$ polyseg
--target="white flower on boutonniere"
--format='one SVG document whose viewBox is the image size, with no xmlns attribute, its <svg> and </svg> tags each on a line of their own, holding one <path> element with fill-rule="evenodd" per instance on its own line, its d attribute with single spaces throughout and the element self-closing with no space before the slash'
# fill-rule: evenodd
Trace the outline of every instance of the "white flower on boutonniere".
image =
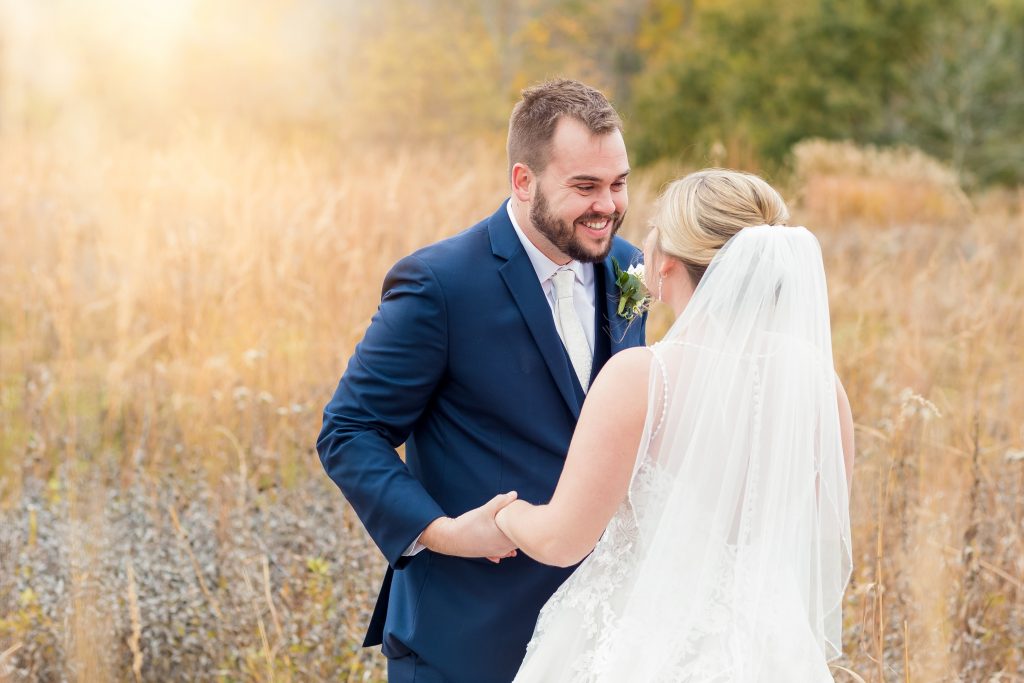
<svg viewBox="0 0 1024 683">
<path fill-rule="evenodd" d="M 638 264 L 630 265 L 628 269 L 623 272 L 616 259 L 612 258 L 612 262 L 617 286 L 619 290 L 619 298 L 617 310 L 617 314 L 627 320 L 631 321 L 638 316 L 642 315 L 648 308 L 650 301 L 650 296 L 644 281 L 644 264 Z"/>
</svg>

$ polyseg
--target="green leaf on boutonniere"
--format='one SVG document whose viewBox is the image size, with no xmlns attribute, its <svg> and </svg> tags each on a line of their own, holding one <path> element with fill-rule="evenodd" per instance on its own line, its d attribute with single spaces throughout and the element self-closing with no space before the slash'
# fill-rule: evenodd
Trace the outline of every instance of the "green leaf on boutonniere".
<svg viewBox="0 0 1024 683">
<path fill-rule="evenodd" d="M 643 264 L 632 265 L 626 270 L 622 269 L 616 259 L 612 257 L 612 262 L 616 285 L 619 290 L 619 296 L 617 314 L 627 320 L 632 320 L 645 312 L 649 304 L 650 298 L 649 293 L 643 279 L 644 273 Z"/>
</svg>

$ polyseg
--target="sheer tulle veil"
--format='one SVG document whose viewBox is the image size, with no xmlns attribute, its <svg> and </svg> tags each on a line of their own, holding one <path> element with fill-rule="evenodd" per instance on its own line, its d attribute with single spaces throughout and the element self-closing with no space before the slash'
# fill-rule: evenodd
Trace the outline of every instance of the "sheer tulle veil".
<svg viewBox="0 0 1024 683">
<path fill-rule="evenodd" d="M 662 341 L 654 345 L 647 422 L 629 492 L 628 507 L 636 531 L 629 579 L 614 592 L 616 620 L 602 625 L 596 680 L 676 680 L 671 673 L 697 669 L 709 680 L 766 681 L 801 675 L 797 669 L 778 670 L 774 662 L 807 662 L 806 677 L 788 680 L 813 680 L 841 650 L 841 602 L 851 569 L 848 491 L 841 444 L 825 275 L 819 243 L 807 229 L 797 227 L 763 226 L 741 229 L 716 255 L 685 310 Z"/>
</svg>

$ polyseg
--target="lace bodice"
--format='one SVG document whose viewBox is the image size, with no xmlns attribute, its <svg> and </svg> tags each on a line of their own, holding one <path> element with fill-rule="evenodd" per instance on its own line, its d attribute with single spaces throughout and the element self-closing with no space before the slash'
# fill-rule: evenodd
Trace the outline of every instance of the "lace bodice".
<svg viewBox="0 0 1024 683">
<path fill-rule="evenodd" d="M 737 576 L 743 563 L 736 560 L 741 548 L 729 542 L 705 557 L 708 581 L 699 592 L 699 599 L 684 601 L 688 608 L 680 609 L 674 595 L 658 596 L 658 623 L 628 623 L 627 601 L 637 599 L 641 562 L 655 540 L 644 536 L 659 525 L 647 516 L 667 514 L 664 503 L 671 490 L 675 473 L 665 471 L 649 454 L 655 453 L 662 434 L 669 388 L 664 355 L 654 346 L 652 370 L 655 374 L 649 399 L 648 417 L 628 493 L 591 554 L 543 607 L 516 681 L 588 683 L 634 680 L 649 683 L 698 683 L 810 681 L 832 681 L 820 652 L 773 646 L 779 657 L 809 661 L 814 666 L 795 672 L 792 666 L 772 664 L 763 657 L 752 657 L 750 643 L 774 625 L 753 623 L 745 607 L 750 601 L 749 587 L 759 583 L 757 576 Z M 801 626 L 792 609 L 783 609 L 787 598 L 784 590 L 779 593 L 779 608 L 767 610 L 783 633 L 795 633 Z M 666 564 L 671 568 L 687 561 L 687 549 L 681 540 Z M 632 654 L 651 651 L 651 639 L 658 642 L 656 657 Z M 643 674 L 636 676 L 632 670 L 638 659 L 645 663 Z M 692 587 L 680 584 L 676 590 L 685 592 Z"/>
</svg>

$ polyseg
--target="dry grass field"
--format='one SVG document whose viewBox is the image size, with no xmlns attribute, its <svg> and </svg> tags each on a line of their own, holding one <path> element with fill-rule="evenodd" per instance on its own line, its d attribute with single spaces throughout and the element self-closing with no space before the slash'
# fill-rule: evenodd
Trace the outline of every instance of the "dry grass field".
<svg viewBox="0 0 1024 683">
<path fill-rule="evenodd" d="M 383 676 L 380 655 L 357 647 L 384 563 L 324 473 L 313 449 L 320 413 L 377 303 L 382 275 L 399 256 L 477 221 L 505 197 L 501 143 L 466 149 L 355 150 L 301 139 L 281 143 L 241 131 L 195 125 L 148 143 L 65 134 L 0 137 L 0 681 L 377 681 Z M 965 198 L 947 170 L 918 154 L 813 143 L 797 148 L 792 176 L 778 179 L 796 214 L 821 239 L 829 278 L 836 364 L 854 406 L 858 445 L 853 498 L 855 568 L 845 607 L 845 654 L 835 672 L 839 681 L 1024 681 L 1024 194 L 1007 192 Z M 642 169 L 631 181 L 627 238 L 639 239 L 657 187 L 679 169 Z M 667 328 L 662 310 L 652 317 L 650 341 Z"/>
</svg>

